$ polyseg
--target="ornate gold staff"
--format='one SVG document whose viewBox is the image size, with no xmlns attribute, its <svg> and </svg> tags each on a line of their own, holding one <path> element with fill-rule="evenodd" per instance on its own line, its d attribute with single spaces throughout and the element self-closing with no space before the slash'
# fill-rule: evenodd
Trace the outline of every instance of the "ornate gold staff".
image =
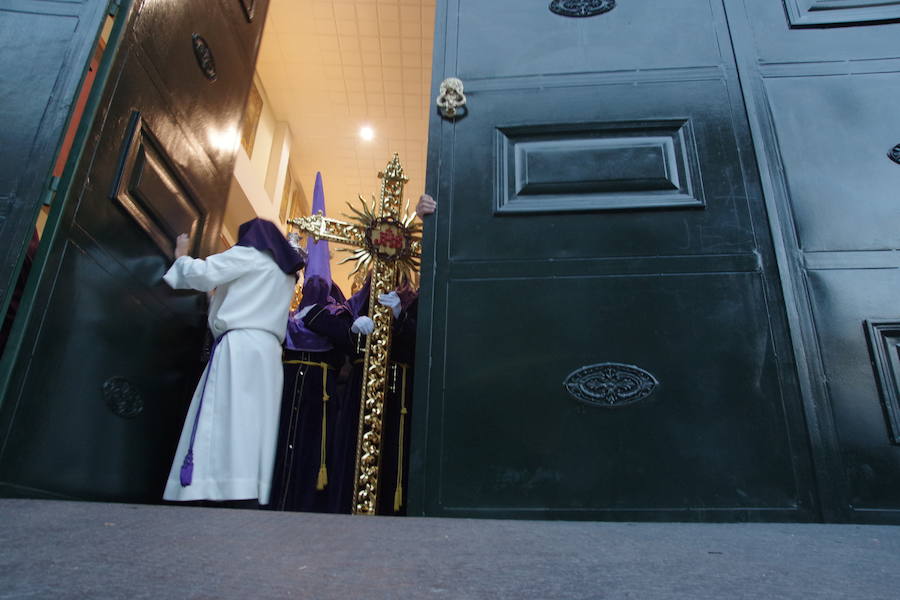
<svg viewBox="0 0 900 600">
<path fill-rule="evenodd" d="M 378 296 L 396 289 L 400 275 L 404 273 L 411 275 L 418 271 L 421 248 L 421 225 L 414 223 L 414 215 L 404 215 L 401 209 L 404 184 L 408 181 L 398 157 L 395 153 L 392 159 L 378 176 L 382 180 L 380 200 L 375 207 L 367 205 L 360 196 L 361 211 L 348 204 L 355 216 L 349 217 L 355 224 L 324 217 L 321 213 L 289 220 L 289 224 L 319 240 L 324 240 L 350 246 L 352 255 L 341 262 L 357 260 L 356 272 L 371 265 L 372 271 L 369 311 L 376 327 L 366 340 L 355 469 L 353 514 L 375 515 L 381 452 L 383 412 L 386 393 L 393 317 L 391 309 L 378 303 Z"/>
</svg>

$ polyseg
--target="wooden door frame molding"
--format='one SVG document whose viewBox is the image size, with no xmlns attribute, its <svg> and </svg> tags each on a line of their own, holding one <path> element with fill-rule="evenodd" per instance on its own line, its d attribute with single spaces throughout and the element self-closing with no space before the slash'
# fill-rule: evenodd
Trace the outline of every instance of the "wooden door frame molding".
<svg viewBox="0 0 900 600">
<path fill-rule="evenodd" d="M 78 21 L 72 40 L 50 95 L 50 99 L 34 135 L 32 146 L 19 149 L 27 153 L 30 159 L 26 168 L 18 177 L 14 189 L 0 191 L 0 195 L 9 192 L 10 196 L 2 198 L 0 226 L 0 315 L 5 315 L 11 299 L 12 292 L 22 267 L 29 242 L 32 237 L 37 217 L 43 203 L 57 193 L 58 183 L 52 176 L 59 147 L 62 143 L 76 103 L 79 90 L 87 74 L 102 28 L 109 4 L 108 0 L 86 0 L 77 4 L 47 6 L 47 3 L 30 0 L 11 0 L 2 7 L 2 12 L 27 13 L 49 17 L 69 17 Z M 86 33 L 77 33 L 80 28 L 87 28 Z M 12 337 L 7 344 L 7 350 L 12 343 Z"/>
<path fill-rule="evenodd" d="M 727 16 L 755 154 L 781 281 L 806 422 L 822 519 L 827 522 L 846 522 L 850 520 L 849 489 L 846 479 L 838 476 L 845 471 L 838 440 L 836 424 L 831 410 L 823 360 L 815 332 L 815 324 L 808 285 L 804 270 L 786 178 L 782 168 L 774 121 L 766 96 L 763 78 L 756 56 L 756 49 L 749 17 L 744 9 L 743 0 L 723 0 Z"/>
<path fill-rule="evenodd" d="M 69 203 L 69 191 L 76 175 L 79 163 L 89 144 L 88 135 L 99 110 L 124 31 L 126 23 L 137 12 L 132 9 L 144 0 L 122 0 L 114 18 L 114 23 L 76 131 L 62 175 L 58 180 L 51 176 L 46 180 L 40 181 L 38 188 L 47 187 L 52 199 L 50 210 L 27 283 L 24 289 L 18 313 L 5 348 L 0 359 L 0 409 L 3 408 L 14 369 L 23 348 L 26 326 L 33 312 L 39 282 L 47 267 L 50 249 L 59 229 L 61 218 Z M 25 241 L 20 245 L 17 265 L 12 281 L 17 277 L 24 259 L 28 241 L 32 234 L 44 197 L 36 192 L 34 196 L 33 214 L 18 221 L 14 234 Z M 83 70 L 78 77 L 76 90 L 80 89 L 101 34 L 104 22 L 108 14 L 108 2 L 100 0 L 96 11 L 97 21 L 96 35 L 87 51 Z M 47 146 L 45 154 L 49 163 L 47 175 L 51 175 L 57 156 Z M 5 312 L 9 294 L 4 294 L 0 308 Z M 0 431 L 0 444 L 5 439 Z M 70 115 L 64 120 L 67 124 L 70 119 Z M 64 140 L 60 136 L 58 144 Z"/>
</svg>

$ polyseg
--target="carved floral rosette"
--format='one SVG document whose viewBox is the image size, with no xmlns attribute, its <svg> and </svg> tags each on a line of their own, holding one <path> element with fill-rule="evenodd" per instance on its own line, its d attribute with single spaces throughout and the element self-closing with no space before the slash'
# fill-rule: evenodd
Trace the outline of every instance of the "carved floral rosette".
<svg viewBox="0 0 900 600">
<path fill-rule="evenodd" d="M 616 0 L 552 0 L 549 7 L 550 11 L 561 16 L 582 18 L 599 15 L 610 11 L 616 7 Z"/>
<path fill-rule="evenodd" d="M 652 374 L 637 366 L 618 363 L 601 363 L 582 367 L 568 375 L 563 384 L 568 393 L 574 398 L 588 405 L 603 407 L 616 407 L 634 404 L 650 396 L 660 383 Z"/>
</svg>

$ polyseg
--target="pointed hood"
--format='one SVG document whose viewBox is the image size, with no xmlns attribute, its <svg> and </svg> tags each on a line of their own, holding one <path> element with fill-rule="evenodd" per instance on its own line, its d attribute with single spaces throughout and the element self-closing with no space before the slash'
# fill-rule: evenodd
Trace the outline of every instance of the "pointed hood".
<svg viewBox="0 0 900 600">
<path fill-rule="evenodd" d="M 307 237 L 307 261 L 304 273 L 304 282 L 301 301 L 299 307 L 301 309 L 314 304 L 326 303 L 332 286 L 332 278 L 330 266 L 330 256 L 329 245 L 326 240 L 316 241 L 311 235 Z M 313 195 L 312 214 L 320 213 L 325 216 L 325 203 L 323 183 L 321 173 L 317 171 Z"/>
<path fill-rule="evenodd" d="M 343 302 L 343 293 L 332 283 L 329 246 L 327 241 L 315 241 L 311 235 L 307 237 L 307 263 L 304 272 L 304 280 L 301 299 L 298 310 L 317 304 L 327 305 L 332 312 L 338 310 L 339 306 L 331 306 Z M 285 344 L 288 349 L 309 352 L 324 352 L 332 349 L 333 345 L 329 340 L 308 329 L 302 321 L 293 318 L 296 313 L 292 313 L 289 319 Z M 323 183 L 321 173 L 317 172 L 313 196 L 312 214 L 320 213 L 325 216 L 325 203 Z"/>
</svg>

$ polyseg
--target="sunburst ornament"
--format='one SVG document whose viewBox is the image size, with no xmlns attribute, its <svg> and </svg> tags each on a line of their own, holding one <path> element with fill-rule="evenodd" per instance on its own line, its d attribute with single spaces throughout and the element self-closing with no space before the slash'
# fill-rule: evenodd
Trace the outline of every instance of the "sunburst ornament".
<svg viewBox="0 0 900 600">
<path fill-rule="evenodd" d="M 320 213 L 287 221 L 316 240 L 325 240 L 354 247 L 346 261 L 357 260 L 355 273 L 360 274 L 371 268 L 371 286 L 369 298 L 369 311 L 375 327 L 367 337 L 363 362 L 363 375 L 353 494 L 353 514 L 375 515 L 379 486 L 383 416 L 387 388 L 393 318 L 391 309 L 377 302 L 379 296 L 395 290 L 404 277 L 411 278 L 418 268 L 422 246 L 420 225 L 414 224 L 408 205 L 402 210 L 403 187 L 407 181 L 398 155 L 394 154 L 384 171 L 378 174 L 381 181 L 381 198 L 370 206 L 360 198 L 360 210 L 350 205 L 353 223 L 328 218 Z"/>
<path fill-rule="evenodd" d="M 352 248 L 338 248 L 339 252 L 349 253 L 350 256 L 343 258 L 338 264 L 356 261 L 356 265 L 350 276 L 367 273 L 376 258 L 396 265 L 400 282 L 407 281 L 413 283 L 417 282 L 420 265 L 420 261 L 417 249 L 421 247 L 422 225 L 415 221 L 415 214 L 410 212 L 410 204 L 406 202 L 403 213 L 397 218 L 390 216 L 376 216 L 377 200 L 373 197 L 371 203 L 367 203 L 362 197 L 358 195 L 359 209 L 348 202 L 347 205 L 352 214 L 343 213 L 345 218 L 359 225 L 364 232 L 362 247 Z"/>
</svg>

